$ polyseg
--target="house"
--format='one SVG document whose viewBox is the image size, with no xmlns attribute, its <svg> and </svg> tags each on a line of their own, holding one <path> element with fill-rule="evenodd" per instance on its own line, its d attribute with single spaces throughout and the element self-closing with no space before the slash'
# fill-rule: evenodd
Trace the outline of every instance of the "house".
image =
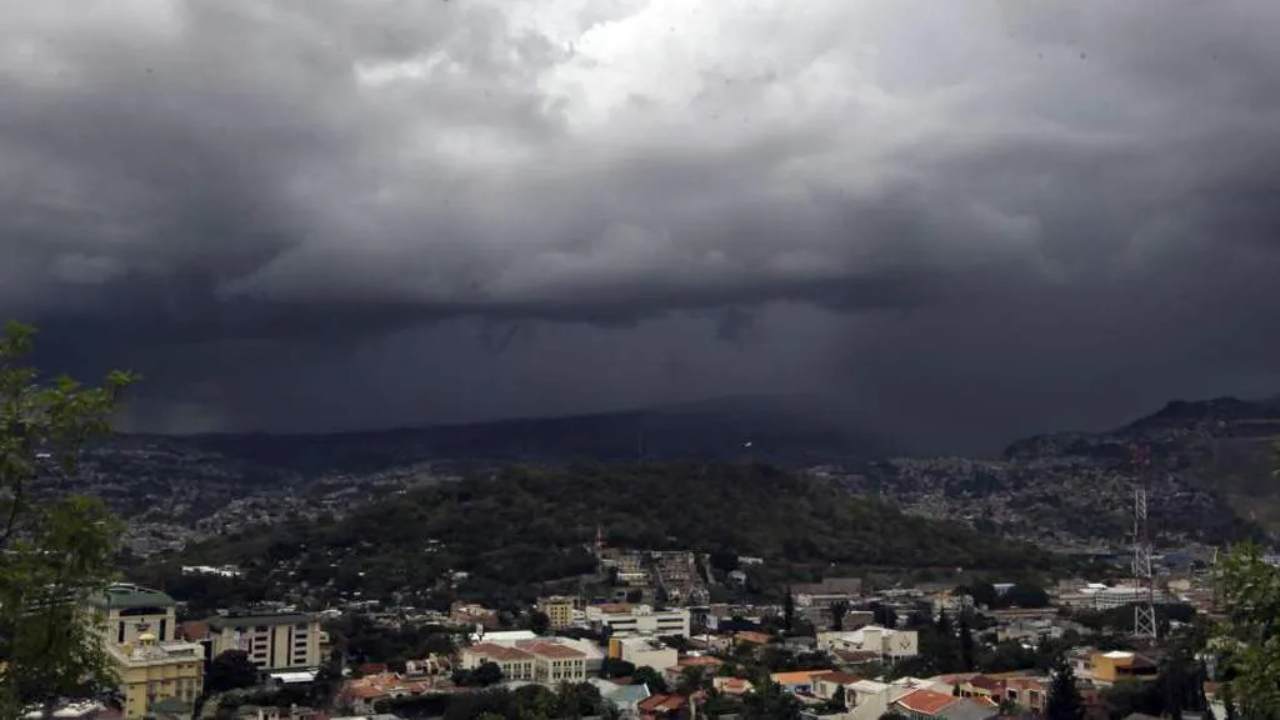
<svg viewBox="0 0 1280 720">
<path fill-rule="evenodd" d="M 449 620 L 456 625 L 479 626 L 487 630 L 499 627 L 499 621 L 496 611 L 473 603 L 454 602 L 450 607 Z"/>
<path fill-rule="evenodd" d="M 952 705 L 960 702 L 960 698 L 948 694 L 926 689 L 920 689 L 907 694 L 899 698 L 893 703 L 893 707 L 909 718 L 923 720 L 944 717 L 941 712 Z"/>
<path fill-rule="evenodd" d="M 408 679 L 396 673 L 383 672 L 352 679 L 345 682 L 339 691 L 338 696 L 341 704 L 352 707 L 356 712 L 373 712 L 374 704 L 381 700 L 416 696 L 432 691 L 433 685 L 429 681 Z"/>
<path fill-rule="evenodd" d="M 899 689 L 892 685 L 869 680 L 859 680 L 846 689 L 846 705 L 850 710 L 853 720 L 877 720 L 889 710 L 892 700 L 902 693 Z"/>
<path fill-rule="evenodd" d="M 671 694 L 657 694 L 649 697 L 638 703 L 637 709 L 640 720 L 660 720 L 666 718 L 676 718 L 681 717 L 689 703 L 688 699 L 684 696 Z"/>
<path fill-rule="evenodd" d="M 839 689 L 843 688 L 845 692 L 846 704 L 850 704 L 849 699 L 853 692 L 853 686 L 862 680 L 860 676 L 838 671 L 828 671 L 815 676 L 812 692 L 816 697 L 826 700 L 834 699 Z"/>
<path fill-rule="evenodd" d="M 770 675 L 770 679 L 789 692 L 801 694 L 814 695 L 816 677 L 832 672 L 827 669 L 816 669 L 814 670 L 793 671 L 774 673 Z"/>
<path fill-rule="evenodd" d="M 712 685 L 715 690 L 721 693 L 728 695 L 741 696 L 754 690 L 754 685 L 747 679 L 735 677 L 727 677 L 715 676 L 712 681 Z"/>
<path fill-rule="evenodd" d="M 915 657 L 918 653 L 918 635 L 916 631 L 893 629 L 871 625 L 851 631 L 828 631 L 816 633 L 817 649 L 833 653 L 837 651 L 870 652 L 876 654 L 876 658 L 887 657 L 895 659 Z"/>
<path fill-rule="evenodd" d="M 1014 702 L 1017 706 L 1036 713 L 1041 713 L 1045 711 L 1050 683 L 1048 678 L 1032 677 L 1009 677 L 1004 680 L 1005 688 L 1005 699 Z"/>
<path fill-rule="evenodd" d="M 672 685 L 679 683 L 680 679 L 684 672 L 690 668 L 700 668 L 705 678 L 714 678 L 724 662 L 718 658 L 707 655 L 680 657 L 675 665 L 664 670 L 664 674 L 668 683 Z"/>
<path fill-rule="evenodd" d="M 733 633 L 733 645 L 749 644 L 759 646 L 768 645 L 772 640 L 772 636 L 766 633 L 756 631 L 745 630 Z"/>
</svg>

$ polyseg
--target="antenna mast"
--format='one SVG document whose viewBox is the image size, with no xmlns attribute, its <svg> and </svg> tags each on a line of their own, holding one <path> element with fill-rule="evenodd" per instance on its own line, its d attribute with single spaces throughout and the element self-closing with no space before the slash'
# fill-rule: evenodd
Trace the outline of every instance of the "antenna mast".
<svg viewBox="0 0 1280 720">
<path fill-rule="evenodd" d="M 1134 488 L 1134 518 L 1132 571 L 1135 578 L 1145 591 L 1142 598 L 1134 606 L 1134 637 L 1157 639 L 1157 627 L 1154 606 L 1154 590 L 1151 557 L 1152 551 L 1148 519 L 1148 494 L 1151 483 L 1151 456 L 1149 446 L 1134 447 L 1133 458 L 1137 477 Z"/>
</svg>

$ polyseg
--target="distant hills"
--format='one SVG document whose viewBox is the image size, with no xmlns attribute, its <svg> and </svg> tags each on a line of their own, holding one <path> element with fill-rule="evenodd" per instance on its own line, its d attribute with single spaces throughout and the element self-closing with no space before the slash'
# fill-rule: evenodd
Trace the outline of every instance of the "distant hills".
<svg viewBox="0 0 1280 720">
<path fill-rule="evenodd" d="M 903 446 L 813 398 L 737 397 L 683 405 L 565 417 L 516 419 L 472 424 L 314 435 L 228 434 L 186 436 L 124 435 L 92 452 L 86 465 L 94 479 L 93 491 L 113 499 L 116 508 L 154 507 L 166 515 L 189 519 L 239 496 L 266 488 L 301 487 L 314 478 L 365 477 L 384 472 L 410 472 L 418 464 L 472 468 L 522 462 L 552 465 L 580 462 L 699 462 L 766 463 L 793 468 L 823 467 L 853 491 L 878 495 L 916 514 L 963 521 L 985 530 L 1057 546 L 1081 539 L 1124 540 L 1136 473 L 1129 460 L 1133 445 L 1150 446 L 1155 474 L 1152 513 L 1159 533 L 1168 537 L 1219 542 L 1257 533 L 1261 529 L 1280 534 L 1280 479 L 1273 476 L 1273 444 L 1280 439 L 1280 400 L 1249 401 L 1232 398 L 1171 402 L 1155 413 L 1104 433 L 1066 432 L 1035 436 L 1010 443 L 1002 458 L 899 458 Z"/>
<path fill-rule="evenodd" d="M 143 447 L 149 444 L 216 454 L 234 462 L 277 472 L 294 472 L 306 475 L 366 471 L 431 460 L 567 462 L 576 460 L 617 461 L 696 459 L 708 461 L 762 461 L 791 466 L 864 459 L 895 454 L 900 447 L 885 436 L 858 427 L 828 407 L 810 398 L 746 396 L 660 407 L 560 417 L 512 419 L 478 423 L 324 434 L 219 434 L 179 436 L 134 435 L 120 437 L 122 446 Z"/>
</svg>

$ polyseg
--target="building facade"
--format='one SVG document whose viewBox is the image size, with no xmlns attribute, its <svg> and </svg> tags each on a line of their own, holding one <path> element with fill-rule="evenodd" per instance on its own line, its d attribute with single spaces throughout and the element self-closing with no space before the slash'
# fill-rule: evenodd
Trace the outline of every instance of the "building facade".
<svg viewBox="0 0 1280 720">
<path fill-rule="evenodd" d="M 608 631 L 611 637 L 622 638 L 640 636 L 675 636 L 688 637 L 690 633 L 690 613 L 688 609 L 682 608 L 655 610 L 647 605 L 620 604 L 593 605 L 586 608 L 586 619 L 599 629 Z"/>
<path fill-rule="evenodd" d="M 551 629 L 562 629 L 571 626 L 573 622 L 574 610 L 576 603 L 574 598 L 566 596 L 551 596 L 538 598 L 538 609 L 548 617 Z"/>
<path fill-rule="evenodd" d="M 233 649 L 246 652 L 251 662 L 262 671 L 294 670 L 316 668 L 321 664 L 321 646 L 322 634 L 319 621 L 315 616 L 301 613 L 263 613 L 259 614 L 234 614 L 212 618 L 208 622 L 212 657 Z"/>
<path fill-rule="evenodd" d="M 204 653 L 201 644 L 175 641 L 176 627 L 175 601 L 165 593 L 131 584 L 112 584 L 101 594 L 90 599 L 88 611 L 95 614 L 100 626 L 102 644 L 120 680 L 119 691 L 124 700 L 123 712 L 125 720 L 139 720 L 146 717 L 155 705 L 164 703 L 192 705 L 203 689 Z"/>
</svg>

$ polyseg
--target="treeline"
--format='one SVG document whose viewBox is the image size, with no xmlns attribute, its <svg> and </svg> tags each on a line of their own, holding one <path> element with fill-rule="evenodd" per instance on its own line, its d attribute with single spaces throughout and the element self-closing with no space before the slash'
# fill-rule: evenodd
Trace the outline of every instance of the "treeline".
<svg viewBox="0 0 1280 720">
<path fill-rule="evenodd" d="M 267 568 L 288 560 L 296 565 L 292 578 L 316 586 L 332 582 L 338 590 L 360 589 L 367 598 L 407 587 L 429 587 L 447 570 L 468 572 L 465 589 L 476 596 L 528 587 L 532 584 L 592 572 L 595 562 L 586 548 L 599 524 L 611 545 L 654 549 L 671 548 L 766 557 L 775 566 L 826 568 L 834 565 L 904 567 L 944 566 L 1020 570 L 1048 568 L 1052 557 L 1028 545 L 992 540 L 956 523 L 910 517 L 874 498 L 855 496 L 831 484 L 760 465 L 715 465 L 684 463 L 626 465 L 581 465 L 559 468 L 518 466 L 484 477 L 423 489 L 372 504 L 335 523 L 291 523 L 194 548 L 193 557 L 203 562 L 250 561 Z"/>
</svg>

